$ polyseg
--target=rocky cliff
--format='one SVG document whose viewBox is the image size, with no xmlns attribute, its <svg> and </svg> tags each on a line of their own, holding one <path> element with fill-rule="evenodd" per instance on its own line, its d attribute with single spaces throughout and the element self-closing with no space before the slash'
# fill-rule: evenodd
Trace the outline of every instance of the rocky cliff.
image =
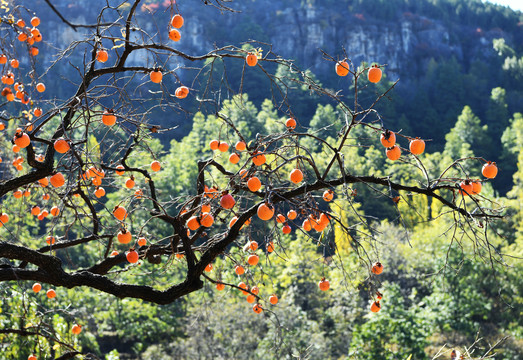
<svg viewBox="0 0 523 360">
<path fill-rule="evenodd" d="M 273 44 L 273 50 L 284 57 L 295 59 L 303 68 L 310 68 L 314 72 L 320 74 L 331 69 L 332 64 L 324 61 L 320 49 L 334 56 L 343 56 L 343 49 L 356 65 L 363 61 L 388 64 L 388 72 L 396 75 L 424 71 L 431 58 L 448 58 L 453 56 L 466 67 L 471 59 L 483 59 L 496 56 L 492 46 L 492 39 L 502 37 L 512 44 L 514 35 L 499 28 L 484 29 L 474 24 L 455 23 L 427 17 L 423 15 L 399 10 L 393 19 L 379 19 L 365 13 L 352 12 L 346 7 L 330 6 L 318 1 L 313 5 L 298 1 L 291 2 L 282 0 L 269 2 L 263 1 L 244 1 L 236 7 L 242 13 L 221 15 L 187 9 L 190 14 L 190 22 L 194 24 L 189 35 L 191 44 L 210 45 L 213 33 L 223 35 L 217 42 L 223 44 L 232 42 L 236 45 L 254 38 Z M 199 51 L 205 51 L 205 48 L 195 48 Z"/>
<path fill-rule="evenodd" d="M 352 12 L 346 7 L 328 6 L 329 2 L 317 2 L 313 5 L 300 1 L 275 0 L 271 1 L 251 0 L 237 1 L 234 6 L 238 13 L 221 13 L 212 7 L 203 5 L 201 1 L 178 1 L 179 9 L 187 20 L 183 30 L 183 40 L 178 44 L 181 50 L 197 53 L 207 52 L 215 45 L 231 44 L 238 45 L 251 39 L 264 41 L 273 45 L 274 52 L 295 60 L 304 68 L 309 68 L 319 74 L 330 69 L 333 65 L 322 59 L 321 49 L 335 57 L 342 56 L 344 48 L 347 55 L 356 65 L 363 61 L 387 64 L 389 74 L 402 75 L 423 72 L 431 58 L 447 58 L 453 56 L 466 67 L 469 59 L 474 59 L 495 56 L 492 46 L 492 39 L 503 37 L 511 44 L 514 35 L 499 28 L 483 29 L 478 26 L 447 22 L 398 9 L 394 19 L 376 19 L 365 13 Z M 41 0 L 37 5 L 48 20 L 44 27 L 47 39 L 57 48 L 74 40 L 81 40 L 84 36 L 82 29 L 75 31 L 63 23 Z M 99 8 L 106 2 L 99 0 L 85 0 L 81 1 L 57 0 L 54 5 L 74 24 L 95 23 Z M 152 11 L 167 19 L 170 13 L 169 0 L 143 6 L 139 12 L 141 25 L 150 33 L 166 40 L 166 24 L 152 23 L 148 13 Z M 113 11 L 105 11 L 104 18 L 108 21 L 114 20 L 118 14 Z M 143 54 L 137 54 L 130 60 L 135 64 L 144 64 Z M 52 52 L 42 52 L 46 63 L 53 61 Z M 125 14 L 125 5 L 120 14 Z"/>
</svg>

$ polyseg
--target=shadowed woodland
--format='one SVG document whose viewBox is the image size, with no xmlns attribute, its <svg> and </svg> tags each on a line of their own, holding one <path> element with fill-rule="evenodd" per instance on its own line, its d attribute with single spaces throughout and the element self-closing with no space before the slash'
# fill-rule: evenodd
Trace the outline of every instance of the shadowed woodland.
<svg viewBox="0 0 523 360">
<path fill-rule="evenodd" d="M 0 349 L 4 359 L 371 359 L 519 359 L 523 348 L 521 341 L 521 243 L 523 239 L 523 117 L 521 113 L 521 26 L 512 26 L 522 15 L 481 2 L 425 1 L 421 10 L 405 1 L 372 1 L 381 10 L 372 15 L 370 2 L 342 1 L 343 7 L 363 21 L 390 22 L 399 14 L 410 21 L 425 9 L 424 17 L 443 23 L 465 18 L 461 26 L 501 27 L 488 33 L 509 34 L 492 40 L 489 67 L 482 81 L 480 60 L 469 60 L 465 68 L 456 57 L 438 58 L 421 51 L 417 74 L 401 78 L 407 71 L 372 58 L 356 59 L 346 46 L 317 49 L 316 66 L 279 53 L 268 32 L 247 19 L 250 7 L 262 7 L 264 1 L 132 1 L 114 2 L 93 1 L 79 23 L 76 5 L 67 1 L 0 2 L 2 93 L 0 121 L 0 294 Z M 183 44 L 194 38 L 197 11 L 213 15 L 205 31 L 217 37 L 205 51 Z M 243 39 L 223 38 L 215 22 L 236 17 L 245 29 Z M 282 1 L 278 5 L 320 11 L 336 4 L 305 1 L 296 6 Z M 436 9 L 459 5 L 449 18 Z M 61 24 L 61 35 L 45 23 L 49 19 Z"/>
</svg>

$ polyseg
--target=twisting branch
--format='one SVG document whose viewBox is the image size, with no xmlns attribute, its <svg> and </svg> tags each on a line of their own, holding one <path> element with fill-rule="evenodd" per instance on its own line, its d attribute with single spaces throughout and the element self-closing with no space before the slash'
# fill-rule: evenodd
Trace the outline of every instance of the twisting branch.
<svg viewBox="0 0 523 360">
<path fill-rule="evenodd" d="M 78 28 L 96 28 L 99 26 L 107 26 L 112 25 L 108 23 L 102 24 L 73 24 L 64 17 L 60 12 L 50 1 L 51 0 L 45 0 L 46 3 L 52 10 L 64 23 L 70 27 L 76 32 Z"/>
</svg>

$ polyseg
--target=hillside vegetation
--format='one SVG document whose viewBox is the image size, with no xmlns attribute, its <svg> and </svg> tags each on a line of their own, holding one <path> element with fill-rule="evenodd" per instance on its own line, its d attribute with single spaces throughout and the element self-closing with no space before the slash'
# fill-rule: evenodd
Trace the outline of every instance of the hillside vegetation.
<svg viewBox="0 0 523 360">
<path fill-rule="evenodd" d="M 340 187 L 332 202 L 322 202 L 320 194 L 310 196 L 323 210 L 339 213 L 350 233 L 333 226 L 321 234 L 299 231 L 300 224 L 291 223 L 292 233 L 282 234 L 282 225 L 255 220 L 241 238 L 243 242 L 273 236 L 277 251 L 269 255 L 264 247 L 259 272 L 248 271 L 241 277 L 230 268 L 229 257 L 243 256 L 245 250 L 235 244 L 213 263 L 212 276 L 229 283 L 246 282 L 248 286 L 263 285 L 265 294 L 277 294 L 280 302 L 257 315 L 239 290 L 231 288 L 219 292 L 210 280 L 201 290 L 167 305 L 155 305 L 136 299 L 120 299 L 85 288 L 59 289 L 54 303 L 32 293 L 29 284 L 19 281 L 0 286 L 0 328 L 26 328 L 38 323 L 49 325 L 54 336 L 105 359 L 238 359 L 407 360 L 450 359 L 450 350 L 471 351 L 470 359 L 491 353 L 496 360 L 520 360 L 523 353 L 523 247 L 523 14 L 476 0 L 270 0 L 243 0 L 233 5 L 241 14 L 220 14 L 196 1 L 180 1 L 192 30 L 184 47 L 197 52 L 208 46 L 230 44 L 249 49 L 261 47 L 264 54 L 272 50 L 296 61 L 299 73 L 280 65 L 266 65 L 283 80 L 277 86 L 290 88 L 288 100 L 298 124 L 296 131 L 335 141 L 346 124 L 343 110 L 328 97 L 320 97 L 305 85 L 304 76 L 319 81 L 328 91 L 338 91 L 346 104 L 354 104 L 353 84 L 335 75 L 333 59 L 351 58 L 356 66 L 382 62 L 384 77 L 377 86 L 362 79 L 360 104 L 365 108 L 399 79 L 397 86 L 379 103 L 375 123 L 426 139 L 426 150 L 420 157 L 430 175 L 448 172 L 447 178 L 457 178 L 462 171 L 476 178 L 481 172 L 481 164 L 473 159 L 481 157 L 498 163 L 499 176 L 483 183 L 482 197 L 493 199 L 505 218 L 489 227 L 478 220 L 470 230 L 488 239 L 493 246 L 486 248 L 457 225 L 453 213 L 423 196 L 405 192 L 391 200 L 380 191 L 359 183 Z M 201 103 L 194 95 L 185 113 L 158 107 L 149 115 L 169 131 L 163 132 L 128 159 L 129 166 L 137 168 L 156 159 L 163 165 L 155 180 L 159 203 L 197 194 L 198 160 L 214 158 L 234 173 L 239 167 L 228 162 L 228 154 L 209 149 L 210 140 L 220 139 L 234 145 L 238 136 L 220 120 L 225 117 L 253 142 L 265 135 L 285 132 L 288 115 L 276 107 L 270 93 L 275 89 L 257 67 L 246 73 L 240 62 L 225 58 L 215 62 L 210 84 L 222 101 L 218 104 Z M 411 171 L 413 159 L 388 161 L 376 130 L 357 127 L 341 151 L 351 175 L 385 176 L 412 185 L 424 184 L 425 174 Z M 185 259 L 165 256 L 156 262 L 142 261 L 139 267 L 117 266 L 111 274 L 116 280 L 166 287 L 185 278 Z M 18 199 L 6 195 L 1 206 L 14 212 L 9 226 L 36 249 L 48 229 L 22 208 Z M 377 241 L 363 250 L 379 259 L 386 269 L 379 279 L 383 299 L 380 313 L 368 312 L 376 289 L 369 288 L 368 273 L 361 268 L 359 239 L 372 236 Z M 37 346 L 30 339 L 0 332 L 0 358 L 25 360 Z M 99 243 L 87 243 L 83 248 L 64 251 L 59 257 L 72 268 L 87 267 L 105 248 Z M 130 196 L 123 177 L 114 179 L 95 208 L 100 211 L 111 209 Z M 98 130 L 89 135 L 89 147 L 98 151 L 100 158 L 113 156 L 107 142 L 113 138 L 125 141 L 129 134 L 119 129 L 107 136 Z M 74 82 L 77 74 L 53 67 L 48 85 L 51 96 L 64 97 L 74 85 L 62 83 L 60 75 Z M 161 224 L 131 222 L 128 230 L 161 241 L 172 236 L 171 229 Z M 328 166 L 327 149 L 306 137 L 300 143 L 318 162 L 322 171 Z M 54 30 L 75 38 L 41 0 L 37 2 Z M 145 1 L 141 16 L 156 10 L 160 19 L 170 17 L 162 1 Z M 66 15 L 78 21 L 78 9 L 87 2 L 57 1 Z M 37 347 L 47 354 L 57 355 L 61 346 L 42 338 Z M 132 219 L 146 219 L 147 207 L 136 206 Z M 318 290 L 318 280 L 328 278 L 332 289 L 325 293 Z M 83 323 L 82 334 L 72 337 L 70 323 Z M 11 138 L 0 132 L 0 148 L 11 148 Z M 214 184 L 220 185 L 220 171 L 213 169 L 209 174 Z M 460 158 L 467 158 L 461 165 L 447 170 L 447 165 Z M 73 224 L 68 230 L 82 234 L 84 224 Z M 473 199 L 463 197 L 463 206 L 474 206 Z M 2 156 L 6 164 L 13 162 L 14 154 Z M 86 12 L 82 20 L 89 21 L 97 15 Z M 350 32 L 363 34 L 356 44 Z M 48 46 L 62 46 L 50 37 Z M 146 188 L 142 178 L 136 180 L 138 187 Z M 112 226 L 102 218 L 100 228 Z M 323 33 L 321 40 L 314 36 L 314 30 Z M 229 222 L 223 213 L 216 221 Z M 408 143 L 401 138 L 401 146 L 408 149 Z"/>
</svg>

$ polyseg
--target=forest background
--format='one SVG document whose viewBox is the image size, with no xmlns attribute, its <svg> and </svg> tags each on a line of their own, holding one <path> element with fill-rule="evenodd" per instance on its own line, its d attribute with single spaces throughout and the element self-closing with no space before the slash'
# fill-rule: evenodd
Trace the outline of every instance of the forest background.
<svg viewBox="0 0 523 360">
<path fill-rule="evenodd" d="M 247 48 L 261 47 L 291 59 L 327 89 L 350 88 L 335 74 L 332 62 L 326 61 L 320 49 L 337 58 L 349 57 L 356 65 L 362 62 L 384 64 L 384 78 L 375 91 L 383 91 L 400 78 L 399 83 L 377 108 L 386 126 L 427 139 L 427 152 L 421 156 L 431 172 L 440 173 L 452 159 L 477 156 L 498 162 L 499 177 L 484 185 L 484 194 L 505 207 L 505 219 L 496 226 L 490 238 L 505 255 L 506 265 L 492 264 L 476 256 L 472 242 L 449 243 L 446 233 L 450 223 L 444 217 L 426 221 L 439 211 L 425 199 L 414 197 L 386 203 L 366 186 L 353 185 L 354 201 L 370 223 L 380 220 L 377 236 L 384 248 L 380 260 L 388 269 L 382 276 L 383 308 L 379 314 L 368 313 L 370 298 L 351 256 L 351 239 L 332 231 L 325 234 L 344 255 L 344 267 L 329 266 L 330 253 L 299 232 L 279 236 L 287 251 L 264 268 L 263 285 L 280 296 L 280 302 L 263 315 L 253 313 L 249 304 L 232 290 L 218 293 L 211 282 L 202 290 L 163 307 L 132 299 L 118 299 L 81 288 L 59 291 L 55 303 L 27 296 L 28 284 L 1 284 L 0 330 L 44 319 L 60 334 L 84 350 L 109 359 L 371 359 L 432 359 L 445 344 L 444 352 L 456 347 L 462 351 L 474 343 L 475 357 L 503 338 L 495 350 L 495 359 L 520 360 L 523 352 L 522 294 L 523 190 L 523 13 L 474 0 L 321 0 L 244 0 L 231 6 L 241 13 L 221 13 L 197 1 L 178 1 L 188 28 L 181 49 L 197 54 L 228 43 Z M 213 156 L 207 143 L 218 136 L 219 121 L 215 116 L 201 112 L 200 104 L 192 99 L 185 113 L 172 114 L 159 108 L 151 116 L 171 131 L 161 133 L 149 146 L 160 152 L 163 170 L 156 180 L 159 196 L 166 198 L 190 194 L 198 172 L 196 160 Z M 260 71 L 242 72 L 243 64 L 223 59 L 229 89 L 238 89 L 242 78 L 242 97 L 224 89 L 221 111 L 251 137 L 282 130 L 287 116 L 277 110 L 269 99 L 271 84 Z M 300 129 L 334 138 L 343 125 L 341 111 L 327 99 L 289 81 L 290 101 Z M 375 134 L 358 129 L 346 154 L 353 172 L 416 179 L 405 163 L 387 161 Z M 40 17 L 50 20 L 41 26 L 47 37 L 45 46 L 52 50 L 82 37 L 82 30 L 72 31 L 41 1 L 31 2 Z M 1 359 L 26 359 L 35 347 L 31 338 L 0 334 Z M 98 13 L 90 13 L 85 1 L 53 1 L 73 23 L 95 23 Z M 72 69 L 52 68 L 47 83 L 50 97 L 64 97 L 74 87 L 62 79 L 75 79 Z M 43 230 L 33 217 L 21 216 L 17 227 L 24 236 L 38 240 Z M 142 17 L 153 11 L 158 19 L 169 20 L 166 1 L 145 1 L 140 10 Z M 122 272 L 122 281 L 129 277 L 152 283 L 165 275 L 161 269 Z M 71 251 L 66 260 L 75 264 L 88 263 L 89 254 Z M 115 187 L 108 192 L 107 207 L 125 194 L 126 189 Z M 83 324 L 82 335 L 72 339 L 69 329 L 72 319 Z M 333 287 L 328 293 L 318 292 L 317 283 L 321 277 L 329 278 Z M 289 79 L 296 76 L 282 67 L 267 65 L 268 70 Z M 52 51 L 42 51 L 42 69 L 52 61 Z M 2 200 L 3 207 L 16 208 L 16 201 L 9 197 Z M 219 259 L 214 265 L 215 273 L 228 272 Z M 321 159 L 322 149 L 311 143 L 309 150 Z M 253 234 L 263 234 L 266 225 L 257 224 Z M 57 351 L 51 342 L 41 346 L 50 353 Z M 69 61 L 82 61 L 81 52 L 74 52 Z M 155 237 L 168 236 L 166 229 L 157 228 Z M 372 102 L 372 90 L 360 102 Z M 0 136 L 3 150 L 11 140 Z M 347 205 L 340 198 L 336 206 L 342 209 Z M 176 269 L 177 259 L 171 260 L 170 270 Z M 43 305 L 54 310 L 45 315 Z"/>
</svg>

